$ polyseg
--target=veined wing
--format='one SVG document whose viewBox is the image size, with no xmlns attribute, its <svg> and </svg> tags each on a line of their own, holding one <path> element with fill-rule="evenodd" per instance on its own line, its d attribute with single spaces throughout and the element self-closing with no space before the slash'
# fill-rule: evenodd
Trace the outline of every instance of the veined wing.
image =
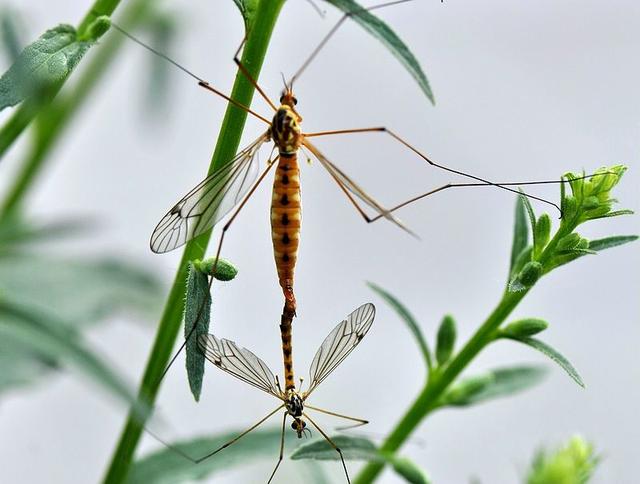
<svg viewBox="0 0 640 484">
<path fill-rule="evenodd" d="M 342 362 L 359 343 L 371 327 L 375 316 L 375 306 L 370 303 L 366 303 L 355 310 L 333 329 L 325 339 L 316 353 L 310 367 L 310 385 L 308 390 L 305 394 L 305 398 Z"/>
<path fill-rule="evenodd" d="M 179 201 L 162 219 L 155 228 L 150 241 L 151 250 L 156 253 L 165 253 L 179 247 L 209 229 L 235 206 L 252 187 L 258 174 L 258 163 L 256 155 L 261 147 L 269 138 L 268 131 L 236 155 L 234 159 L 201 182 Z"/>
<path fill-rule="evenodd" d="M 280 399 L 282 398 L 281 393 L 276 385 L 276 381 L 272 372 L 264 362 L 250 351 L 242 347 L 239 347 L 235 342 L 225 339 L 219 339 L 211 334 L 201 334 L 198 339 L 198 345 L 201 350 L 209 361 L 219 368 L 229 373 L 237 378 L 274 396 Z"/>
<path fill-rule="evenodd" d="M 339 168 L 329 160 L 311 143 L 306 138 L 302 144 L 309 149 L 339 185 L 348 191 L 374 210 L 381 216 L 390 221 L 413 236 L 417 237 L 404 223 L 392 214 L 391 211 L 385 208 L 378 202 L 369 195 L 360 187 L 347 175 Z"/>
</svg>

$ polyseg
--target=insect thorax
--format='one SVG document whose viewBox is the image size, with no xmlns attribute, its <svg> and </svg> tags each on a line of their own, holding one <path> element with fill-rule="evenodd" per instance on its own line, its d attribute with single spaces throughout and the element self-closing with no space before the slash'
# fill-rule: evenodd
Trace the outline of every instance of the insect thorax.
<svg viewBox="0 0 640 484">
<path fill-rule="evenodd" d="M 295 154 L 300 146 L 302 140 L 301 131 L 299 124 L 299 117 L 295 111 L 288 105 L 282 105 L 277 111 L 273 118 L 271 129 L 271 134 L 272 138 L 278 147 L 280 154 L 291 155 Z"/>
<path fill-rule="evenodd" d="M 303 401 L 300 395 L 296 391 L 290 392 L 285 401 L 285 406 L 287 411 L 292 417 L 297 418 L 301 416 L 303 411 L 304 407 Z"/>
</svg>

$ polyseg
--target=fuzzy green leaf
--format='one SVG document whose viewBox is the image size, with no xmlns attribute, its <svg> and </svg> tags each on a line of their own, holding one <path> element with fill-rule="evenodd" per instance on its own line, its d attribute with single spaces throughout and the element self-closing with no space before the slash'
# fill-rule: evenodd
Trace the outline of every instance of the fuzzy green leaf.
<svg viewBox="0 0 640 484">
<path fill-rule="evenodd" d="M 279 450 L 281 432 L 281 428 L 265 429 L 258 429 L 248 434 L 228 448 L 224 450 L 224 454 L 213 458 L 206 459 L 197 465 L 180 455 L 174 450 L 166 447 L 140 458 L 132 465 L 125 481 L 126 484 L 178 484 L 204 479 L 221 471 L 226 471 L 233 467 L 245 466 L 254 461 L 261 459 L 275 459 Z M 206 455 L 236 437 L 242 430 L 206 437 L 196 438 L 188 441 L 172 444 L 174 448 L 195 459 Z M 287 431 L 285 446 L 289 447 L 295 442 L 295 433 Z"/>
<path fill-rule="evenodd" d="M 395 471 L 407 482 L 414 484 L 426 484 L 430 482 L 423 470 L 410 460 L 390 454 L 380 452 L 371 441 L 363 437 L 355 437 L 339 435 L 331 438 L 342 452 L 345 460 L 362 460 L 372 462 L 381 462 L 390 464 Z M 322 439 L 298 447 L 291 455 L 292 460 L 312 459 L 321 460 L 339 460 L 339 455 L 335 450 L 326 440 Z"/>
<path fill-rule="evenodd" d="M 123 311 L 133 311 L 145 315 L 155 315 L 161 301 L 162 289 L 161 284 L 146 270 L 124 261 L 115 258 L 89 259 L 78 259 L 58 258 L 50 256 L 13 253 L 9 256 L 0 257 L 0 291 L 6 299 L 30 308 L 39 310 L 75 327 L 89 325 Z"/>
<path fill-rule="evenodd" d="M 536 238 L 537 233 L 536 228 L 536 216 L 532 206 L 530 202 L 529 198 L 524 195 L 520 195 L 520 199 L 521 199 L 524 206 L 529 219 L 533 241 L 532 242 L 534 247 L 538 246 Z"/>
<path fill-rule="evenodd" d="M 60 361 L 78 371 L 133 408 L 142 416 L 146 411 L 141 405 L 136 403 L 135 395 L 121 377 L 105 362 L 97 356 L 95 351 L 87 346 L 78 335 L 74 334 L 69 328 L 68 323 L 63 323 L 53 317 L 38 311 L 29 310 L 1 299 L 0 304 L 0 340 L 2 346 L 9 344 L 13 341 L 18 343 L 18 347 L 38 357 L 42 361 Z M 4 352 L 4 348 L 0 347 L 0 353 Z"/>
<path fill-rule="evenodd" d="M 190 388 L 195 400 L 199 402 L 205 368 L 205 358 L 197 343 L 199 335 L 209 333 L 211 302 L 208 277 L 200 271 L 190 261 L 189 266 L 185 299 L 184 330 L 186 341 L 186 367 Z"/>
<path fill-rule="evenodd" d="M 23 50 L 14 64 L 0 77 L 0 110 L 15 105 L 29 97 L 48 88 L 58 85 L 66 79 L 90 47 L 92 42 L 78 39 L 76 30 L 70 25 L 61 24 L 47 31 L 34 42 Z"/>
<path fill-rule="evenodd" d="M 612 211 L 608 212 L 602 215 L 593 217 L 591 219 L 593 220 L 603 218 L 608 218 L 620 216 L 625 215 L 630 215 L 634 214 L 634 211 L 629 209 L 620 209 L 622 210 Z"/>
<path fill-rule="evenodd" d="M 370 288 L 384 299 L 396 312 L 405 323 L 414 337 L 420 349 L 428 369 L 431 369 L 431 354 L 425 338 L 416 320 L 405 306 L 394 296 L 382 288 L 373 283 L 369 282 L 367 284 Z"/>
<path fill-rule="evenodd" d="M 532 336 L 541 332 L 547 329 L 548 323 L 542 319 L 534 318 L 524 318 L 526 319 L 521 319 L 508 324 L 501 332 L 504 335 L 512 337 L 523 337 Z"/>
<path fill-rule="evenodd" d="M 541 382 L 546 374 L 545 367 L 524 365 L 512 367 L 495 369 L 480 375 L 465 378 L 453 385 L 442 398 L 442 406 L 466 406 L 481 403 L 493 399 L 513 395 L 532 387 Z"/>
<path fill-rule="evenodd" d="M 519 269 L 516 264 L 521 254 L 529 245 L 529 233 L 527 221 L 526 210 L 522 196 L 518 196 L 516 201 L 514 229 L 511 253 L 509 273 L 509 281 Z"/>
<path fill-rule="evenodd" d="M 638 235 L 626 235 L 624 236 L 613 236 L 589 241 L 589 249 L 597 252 L 614 247 L 620 246 L 638 239 Z"/>
<path fill-rule="evenodd" d="M 408 71 L 418 84 L 420 88 L 430 101 L 435 105 L 435 100 L 427 78 L 422 69 L 418 61 L 406 45 L 387 24 L 361 6 L 353 0 L 325 0 L 329 3 L 341 10 L 346 14 L 351 14 L 351 18 L 371 34 L 383 43 Z"/>
<path fill-rule="evenodd" d="M 585 384 L 575 368 L 573 366 L 565 357 L 552 347 L 538 339 L 530 337 L 508 337 L 508 338 L 525 344 L 539 351 L 551 359 L 563 368 L 568 375 L 579 385 L 584 388 Z"/>
</svg>

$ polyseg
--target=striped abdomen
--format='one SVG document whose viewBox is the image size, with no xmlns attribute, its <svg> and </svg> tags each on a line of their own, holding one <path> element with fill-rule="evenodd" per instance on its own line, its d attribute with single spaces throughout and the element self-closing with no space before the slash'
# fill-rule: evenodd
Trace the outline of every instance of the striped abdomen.
<svg viewBox="0 0 640 484">
<path fill-rule="evenodd" d="M 296 154 L 280 154 L 274 181 L 272 199 L 271 214 L 272 237 L 276 266 L 280 283 L 286 299 L 295 311 L 295 300 L 293 292 L 294 273 L 298 250 L 301 221 L 301 213 L 299 168 Z"/>
<path fill-rule="evenodd" d="M 282 346 L 284 367 L 285 385 L 285 391 L 291 390 L 295 389 L 294 375 L 293 370 L 292 347 L 292 321 L 295 314 L 295 311 L 288 308 L 286 303 L 282 314 L 280 327 Z"/>
</svg>

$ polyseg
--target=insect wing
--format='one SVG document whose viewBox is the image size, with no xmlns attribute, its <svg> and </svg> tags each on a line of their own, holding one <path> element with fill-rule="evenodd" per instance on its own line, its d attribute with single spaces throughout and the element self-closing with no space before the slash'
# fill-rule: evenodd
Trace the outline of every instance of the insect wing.
<svg viewBox="0 0 640 484">
<path fill-rule="evenodd" d="M 385 208 L 378 202 L 369 195 L 360 187 L 347 175 L 339 168 L 329 160 L 311 143 L 306 139 L 303 144 L 316 156 L 319 161 L 339 185 L 343 187 L 375 211 L 382 217 L 388 220 L 412 235 L 416 236 L 404 223 L 392 214 L 391 211 Z"/>
<path fill-rule="evenodd" d="M 371 327 L 375 316 L 375 305 L 367 303 L 354 310 L 347 318 L 337 325 L 325 339 L 316 353 L 310 367 L 310 386 L 306 394 L 307 396 L 342 362 L 359 343 Z"/>
<path fill-rule="evenodd" d="M 239 347 L 235 342 L 225 339 L 219 339 L 211 334 L 201 334 L 198 339 L 198 345 L 201 350 L 209 361 L 219 368 L 229 373 L 237 378 L 278 398 L 281 398 L 281 393 L 276 385 L 274 375 L 267 365 L 263 361 L 250 351 L 242 347 Z"/>
<path fill-rule="evenodd" d="M 245 194 L 250 190 L 254 183 L 258 174 L 258 159 L 257 154 L 260 148 L 269 138 L 267 132 L 255 141 L 237 154 L 235 158 L 197 185 L 168 212 L 157 225 L 151 237 L 150 245 L 153 252 L 158 253 L 165 253 L 183 245 L 190 240 L 201 234 L 210 228 L 240 202 Z"/>
</svg>

